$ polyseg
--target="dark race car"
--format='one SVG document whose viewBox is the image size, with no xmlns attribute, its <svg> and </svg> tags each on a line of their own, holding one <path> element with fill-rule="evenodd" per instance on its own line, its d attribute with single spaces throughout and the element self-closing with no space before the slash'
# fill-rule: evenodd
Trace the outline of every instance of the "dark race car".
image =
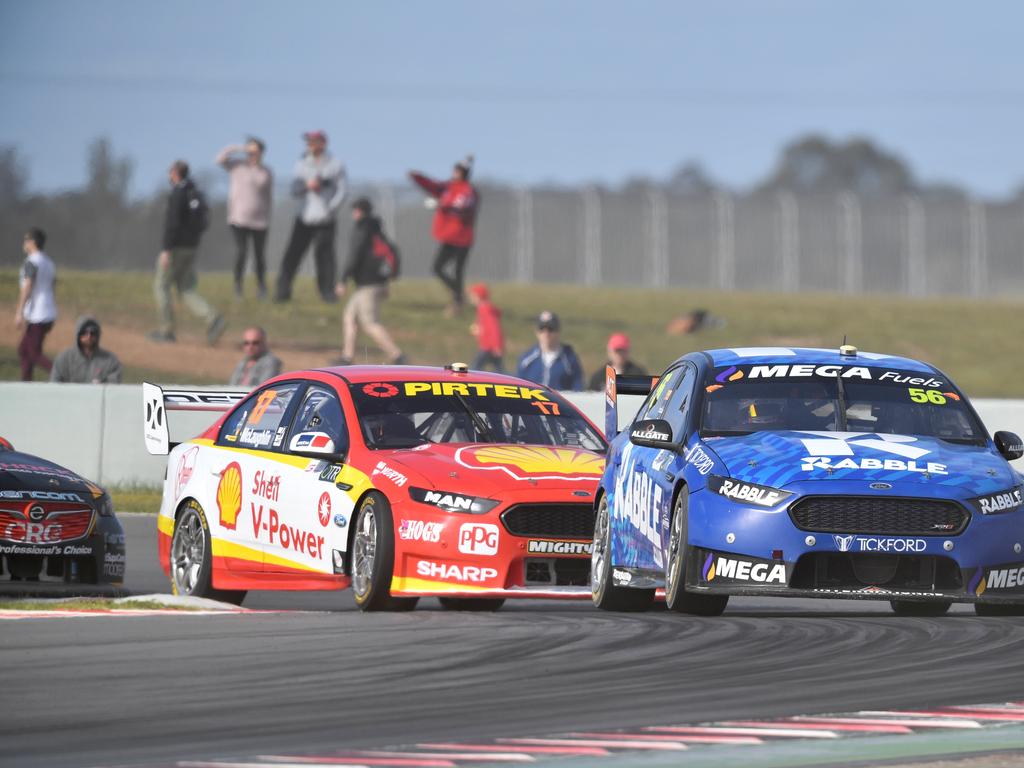
<svg viewBox="0 0 1024 768">
<path fill-rule="evenodd" d="M 125 539 L 123 529 L 114 514 L 111 498 L 103 489 L 73 472 L 45 459 L 16 451 L 8 441 L 0 437 L 0 583 L 19 582 L 46 582 L 119 586 L 123 583 L 125 564 Z"/>
</svg>

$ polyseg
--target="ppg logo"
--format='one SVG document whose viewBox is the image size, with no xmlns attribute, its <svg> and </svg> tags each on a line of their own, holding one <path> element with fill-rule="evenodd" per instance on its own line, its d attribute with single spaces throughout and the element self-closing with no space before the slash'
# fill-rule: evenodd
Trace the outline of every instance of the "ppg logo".
<svg viewBox="0 0 1024 768">
<path fill-rule="evenodd" d="M 460 552 L 464 554 L 493 556 L 498 553 L 499 529 L 496 525 L 487 523 L 463 523 L 459 530 L 458 547 Z"/>
</svg>

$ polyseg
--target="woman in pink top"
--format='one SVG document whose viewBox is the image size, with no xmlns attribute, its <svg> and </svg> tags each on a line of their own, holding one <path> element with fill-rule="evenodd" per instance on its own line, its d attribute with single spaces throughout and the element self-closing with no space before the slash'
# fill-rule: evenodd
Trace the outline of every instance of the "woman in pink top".
<svg viewBox="0 0 1024 768">
<path fill-rule="evenodd" d="M 234 270 L 236 297 L 241 298 L 243 291 L 243 280 L 247 256 L 247 242 L 252 240 L 259 299 L 266 299 L 265 270 L 265 243 L 271 212 L 273 179 L 272 172 L 263 163 L 265 145 L 260 139 L 250 137 L 243 146 L 229 146 L 222 150 L 217 157 L 217 162 L 228 171 L 230 180 L 227 211 L 227 221 L 233 233 L 236 245 L 236 256 Z"/>
</svg>

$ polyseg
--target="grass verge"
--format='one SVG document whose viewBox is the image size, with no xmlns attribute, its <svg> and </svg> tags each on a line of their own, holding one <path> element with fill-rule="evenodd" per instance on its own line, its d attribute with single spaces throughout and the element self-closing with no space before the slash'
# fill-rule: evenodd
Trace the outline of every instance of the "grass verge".
<svg viewBox="0 0 1024 768">
<path fill-rule="evenodd" d="M 155 514 L 159 511 L 162 498 L 162 490 L 159 486 L 137 485 L 127 485 L 123 486 L 108 486 L 106 489 L 110 495 L 113 502 L 115 513 L 128 512 L 150 513 Z"/>
<path fill-rule="evenodd" d="M 188 611 L 201 610 L 194 606 L 170 605 L 162 602 L 142 600 L 124 601 L 113 598 L 73 598 L 71 599 L 20 599 L 0 600 L 0 610 L 35 611 L 81 611 L 118 609 L 119 610 L 173 610 Z"/>
<path fill-rule="evenodd" d="M 950 298 L 912 299 L 898 296 L 813 294 L 719 293 L 693 290 L 592 287 L 574 285 L 505 283 L 492 286 L 494 301 L 502 310 L 508 349 L 506 364 L 514 365 L 517 356 L 534 343 L 534 319 L 543 308 L 558 312 L 562 319 L 562 339 L 576 347 L 588 374 L 603 366 L 605 342 L 611 332 L 622 330 L 632 335 L 634 358 L 653 372 L 660 372 L 671 360 L 691 350 L 757 345 L 837 348 L 844 337 L 863 350 L 921 358 L 945 371 L 972 396 L 1024 397 L 1024 384 L 1014 350 L 1024 331 L 1020 301 Z M 221 342 L 228 371 L 240 353 L 231 346 L 246 324 L 261 324 L 269 331 L 272 347 L 322 353 L 324 363 L 338 352 L 342 304 L 326 305 L 316 296 L 309 276 L 298 278 L 293 302 L 283 305 L 233 300 L 231 276 L 226 273 L 203 274 L 200 291 L 225 312 L 230 325 L 227 337 Z M 413 362 L 433 365 L 472 358 L 476 347 L 467 330 L 472 318 L 470 311 L 460 318 L 444 318 L 440 312 L 447 299 L 436 280 L 402 279 L 395 284 L 381 317 Z M 103 321 L 141 335 L 152 326 L 151 274 L 61 271 L 59 300 L 65 317 L 91 311 Z M 190 376 L 189 364 L 163 347 L 141 366 L 126 373 L 125 381 Z M 665 329 L 673 318 L 698 306 L 725 320 L 725 325 L 685 336 L 670 336 Z M 15 296 L 16 271 L 0 269 L 0 298 Z M 202 336 L 201 322 L 182 312 L 182 332 Z M 358 361 L 378 362 L 376 352 L 361 345 Z M 0 365 L 0 375 L 11 377 L 17 366 Z M 14 310 L 10 298 L 0 311 Z"/>
</svg>

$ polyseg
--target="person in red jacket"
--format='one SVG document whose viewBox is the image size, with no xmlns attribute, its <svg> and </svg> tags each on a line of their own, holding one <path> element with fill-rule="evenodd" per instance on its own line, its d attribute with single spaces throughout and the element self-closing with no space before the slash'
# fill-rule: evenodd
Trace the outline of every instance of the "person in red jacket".
<svg viewBox="0 0 1024 768">
<path fill-rule="evenodd" d="M 455 164 L 449 181 L 434 180 L 416 171 L 410 171 L 410 178 L 437 202 L 432 231 L 434 239 L 440 244 L 432 270 L 452 294 L 452 302 L 445 312 L 450 317 L 461 312 L 464 302 L 464 274 L 469 252 L 474 240 L 474 228 L 479 199 L 477 191 L 469 181 L 474 156 L 468 155 L 466 159 Z"/>
<path fill-rule="evenodd" d="M 478 352 L 471 367 L 475 370 L 483 370 L 489 365 L 496 373 L 505 373 L 503 358 L 505 345 L 501 321 L 501 311 L 490 300 L 489 288 L 481 282 L 469 287 L 469 301 L 476 306 L 476 321 L 470 328 L 471 333 L 477 338 Z"/>
</svg>

